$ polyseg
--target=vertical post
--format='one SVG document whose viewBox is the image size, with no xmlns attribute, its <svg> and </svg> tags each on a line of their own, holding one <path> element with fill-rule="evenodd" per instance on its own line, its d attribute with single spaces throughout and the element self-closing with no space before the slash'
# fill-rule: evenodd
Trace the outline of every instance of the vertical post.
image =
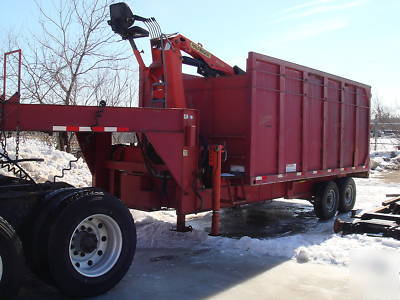
<svg viewBox="0 0 400 300">
<path fill-rule="evenodd" d="M 373 131 L 375 144 L 374 147 L 374 151 L 377 151 L 377 124 L 378 124 L 375 116 L 374 125 L 374 129 Z"/>
<path fill-rule="evenodd" d="M 210 148 L 210 164 L 213 170 L 212 175 L 213 190 L 212 191 L 212 206 L 213 210 L 212 219 L 212 226 L 210 236 L 218 236 L 220 233 L 220 215 L 221 181 L 221 166 L 223 146 L 221 145 L 211 145 Z"/>
<path fill-rule="evenodd" d="M 354 93 L 355 115 L 354 126 L 355 130 L 354 139 L 354 145 L 353 166 L 355 167 L 360 165 L 359 160 L 359 144 L 358 146 L 360 131 L 359 129 L 360 109 L 359 110 L 360 103 L 358 95 L 358 90 L 359 90 L 355 85 L 354 89 L 355 95 Z"/>
<path fill-rule="evenodd" d="M 18 66 L 18 94 L 20 95 L 21 80 L 21 76 L 22 60 L 22 51 L 20 48 L 18 51 L 18 61 L 19 59 Z"/>
<path fill-rule="evenodd" d="M 188 231 L 185 223 L 185 215 L 183 214 L 178 213 L 177 216 L 177 226 L 176 231 L 181 232 L 186 232 Z"/>
<path fill-rule="evenodd" d="M 327 167 L 328 137 L 328 81 L 327 77 L 323 77 L 323 94 L 322 98 L 323 112 L 322 120 L 323 124 L 322 135 L 322 143 L 323 147 L 322 154 L 322 168 L 324 171 Z"/>
<path fill-rule="evenodd" d="M 6 99 L 6 73 L 7 55 L 5 52 L 4 56 L 3 65 L 3 95 L 4 97 L 3 101 L 7 100 Z"/>
<path fill-rule="evenodd" d="M 285 114 L 286 116 L 285 109 L 286 87 L 285 66 L 280 66 L 279 75 L 279 124 L 278 147 L 278 174 L 282 174 L 285 173 L 285 137 L 286 139 L 285 130 Z"/>
<path fill-rule="evenodd" d="M 308 74 L 305 70 L 303 73 L 303 85 L 302 108 L 302 171 L 307 173 L 308 169 L 308 158 L 309 132 L 308 127 L 310 117 L 309 114 L 309 110 L 308 87 Z"/>
<path fill-rule="evenodd" d="M 340 149 L 339 162 L 339 166 L 340 168 L 344 167 L 344 155 L 345 155 L 344 151 L 345 147 L 344 143 L 345 139 L 344 140 L 345 128 L 345 84 L 342 80 L 340 87 L 340 144 L 339 151 Z"/>
</svg>

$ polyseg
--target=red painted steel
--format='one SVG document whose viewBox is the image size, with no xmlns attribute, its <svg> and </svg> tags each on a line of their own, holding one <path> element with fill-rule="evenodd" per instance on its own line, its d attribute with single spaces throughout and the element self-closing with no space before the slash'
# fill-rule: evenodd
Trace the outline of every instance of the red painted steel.
<svg viewBox="0 0 400 300">
<path fill-rule="evenodd" d="M 175 35 L 168 38 L 168 42 L 172 45 L 177 49 L 181 50 L 195 58 L 201 59 L 203 61 L 210 67 L 215 70 L 219 71 L 226 75 L 234 75 L 235 73 L 233 69 L 230 65 L 226 63 L 203 48 L 203 47 L 200 43 L 196 43 L 192 41 L 186 37 L 180 34 Z"/>
<path fill-rule="evenodd" d="M 96 129 L 96 127 L 119 127 L 128 128 L 131 132 L 135 131 L 146 132 L 152 131 L 175 132 L 183 131 L 185 122 L 185 114 L 194 117 L 188 121 L 196 121 L 198 118 L 198 111 L 187 109 L 167 109 L 145 108 L 108 107 L 102 108 L 91 106 L 75 106 L 53 105 L 19 104 L 8 103 L 4 107 L 6 116 L 5 121 L 5 130 L 12 131 L 19 127 L 21 131 L 38 131 L 53 132 L 53 126 L 75 126 L 77 130 L 80 127 L 90 127 Z M 96 125 L 96 113 L 102 110 L 101 115 L 98 119 Z"/>
<path fill-rule="evenodd" d="M 19 49 L 18 50 L 14 50 L 9 52 L 4 53 L 3 64 L 3 93 L 2 97 L 5 101 L 7 94 L 7 80 L 8 76 L 7 69 L 7 60 L 8 56 L 15 54 L 19 55 L 18 56 L 18 63 L 17 84 L 17 90 L 15 94 L 8 100 L 11 102 L 19 102 L 20 97 L 21 81 L 22 56 L 22 51 L 23 50 Z"/>
<path fill-rule="evenodd" d="M 352 173 L 360 173 L 367 175 L 369 163 L 369 133 L 370 87 L 353 81 L 274 58 L 255 53 L 250 53 L 247 62 L 247 73 L 243 75 L 205 79 L 189 77 L 185 78 L 186 96 L 189 107 L 200 110 L 201 116 L 200 132 L 212 143 L 224 144 L 229 158 L 223 165 L 223 171 L 228 172 L 243 168 L 247 185 L 264 184 Z"/>
<path fill-rule="evenodd" d="M 139 65 L 140 75 L 140 98 L 139 100 L 140 106 L 147 107 L 180 108 L 187 107 L 185 99 L 182 77 L 182 51 L 200 60 L 221 74 L 234 75 L 234 71 L 232 67 L 206 50 L 199 44 L 193 42 L 181 34 L 177 34 L 160 40 L 154 40 L 152 43 L 152 62 L 148 67 L 144 65 L 143 60 L 138 51 L 134 49 L 134 53 Z"/>
<path fill-rule="evenodd" d="M 157 48 L 152 49 L 154 62 L 147 68 L 144 64 L 138 51 L 134 52 L 140 63 L 139 101 L 141 108 L 128 108 L 46 105 L 31 105 L 7 101 L 2 107 L 4 115 L 4 129 L 8 131 L 75 131 L 84 156 L 93 177 L 93 185 L 104 189 L 122 199 L 129 207 L 144 210 L 157 210 L 167 207 L 177 209 L 177 230 L 186 232 L 185 215 L 191 213 L 228 207 L 283 197 L 289 198 L 312 199 L 315 183 L 346 176 L 368 176 L 370 87 L 353 81 L 256 53 L 250 53 L 247 62 L 247 73 L 234 76 L 228 67 L 227 76 L 207 78 L 181 74 L 181 62 L 176 59 L 191 41 L 174 49 L 161 51 Z M 225 150 L 220 170 L 228 175 L 211 180 L 210 165 L 204 161 L 208 147 L 222 144 Z M 111 132 L 136 132 L 139 143 L 134 145 L 112 145 Z M 218 221 L 215 213 L 214 224 Z M 213 61 L 219 61 L 212 56 Z"/>
<path fill-rule="evenodd" d="M 223 145 L 214 145 L 209 147 L 209 163 L 212 168 L 212 180 L 213 184 L 212 201 L 212 209 L 213 211 L 212 216 L 212 220 L 211 235 L 216 236 L 220 235 L 220 220 L 221 198 L 221 171 L 222 159 Z"/>
</svg>

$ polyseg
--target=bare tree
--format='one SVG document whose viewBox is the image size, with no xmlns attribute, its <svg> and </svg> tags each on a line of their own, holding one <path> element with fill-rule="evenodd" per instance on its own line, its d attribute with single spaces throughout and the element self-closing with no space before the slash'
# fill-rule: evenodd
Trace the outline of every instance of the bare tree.
<svg viewBox="0 0 400 300">
<path fill-rule="evenodd" d="M 400 131 L 400 117 L 396 110 L 391 107 L 385 106 L 382 101 L 377 95 L 372 100 L 371 122 L 371 126 L 372 134 L 374 138 L 374 150 L 377 151 L 378 137 L 385 135 L 392 137 L 391 142 L 396 144 L 396 146 L 400 143 L 400 139 L 399 135 Z"/>
<path fill-rule="evenodd" d="M 372 100 L 372 109 L 371 116 L 373 120 L 378 120 L 381 122 L 388 121 L 393 118 L 396 118 L 397 116 L 391 109 L 384 105 L 380 98 L 376 95 Z"/>
<path fill-rule="evenodd" d="M 71 0 L 67 1 L 59 0 L 51 3 L 54 7 L 45 7 L 37 3 L 40 14 L 41 33 L 33 36 L 33 41 L 29 44 L 29 49 L 25 52 L 23 64 L 24 68 L 24 78 L 22 82 L 24 93 L 23 101 L 45 104 L 82 105 L 96 105 L 102 100 L 106 101 L 107 105 L 131 105 L 136 93 L 135 82 L 134 78 L 135 74 L 130 66 L 129 53 L 125 43 L 120 43 L 107 24 L 110 0 L 99 0 L 87 1 Z M 59 134 L 59 149 L 70 151 L 70 142 L 71 137 L 66 134 Z"/>
</svg>

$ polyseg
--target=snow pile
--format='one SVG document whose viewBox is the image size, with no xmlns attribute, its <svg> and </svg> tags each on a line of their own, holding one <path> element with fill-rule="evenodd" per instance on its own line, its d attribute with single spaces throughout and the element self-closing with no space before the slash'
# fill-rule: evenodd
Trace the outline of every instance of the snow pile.
<svg viewBox="0 0 400 300">
<path fill-rule="evenodd" d="M 46 143 L 37 139 L 21 139 L 20 142 L 19 159 L 40 158 L 44 159 L 44 162 L 24 162 L 20 164 L 29 175 L 38 183 L 49 181 L 53 181 L 54 176 L 61 175 L 61 170 L 68 167 L 70 161 L 77 159 L 71 154 L 57 150 L 52 146 L 50 146 Z M 72 163 L 72 169 L 65 172 L 64 178 L 57 180 L 67 182 L 77 187 L 91 186 L 91 174 L 85 162 L 81 158 L 78 162 Z M 10 137 L 7 141 L 7 150 L 10 158 L 15 160 L 15 139 Z M 13 174 L 7 173 L 5 169 L 0 169 L 0 175 L 6 175 L 13 176 Z"/>
<path fill-rule="evenodd" d="M 278 238 L 266 239 L 263 240 L 254 238 L 244 237 L 238 240 L 221 238 L 212 241 L 208 241 L 211 246 L 216 246 L 225 252 L 225 251 L 245 253 L 249 253 L 257 255 L 266 255 L 277 256 L 292 259 L 296 259 L 298 262 L 303 263 L 310 261 L 321 263 L 325 263 L 345 266 L 349 266 L 352 261 L 352 253 L 357 250 L 374 249 L 384 251 L 392 249 L 400 250 L 400 241 L 385 238 L 371 237 L 364 235 L 349 235 L 343 237 L 333 233 L 325 234 L 318 234 L 310 232 L 308 233 Z"/>
<path fill-rule="evenodd" d="M 394 151 L 380 151 L 374 152 L 370 154 L 370 166 L 372 170 L 380 171 L 387 170 L 399 170 L 400 168 L 400 151 L 396 151 L 392 150 Z"/>
<path fill-rule="evenodd" d="M 400 170 L 400 153 L 399 148 L 400 140 L 395 138 L 379 138 L 376 140 L 371 138 L 370 145 L 371 152 L 370 155 L 370 166 L 371 170 L 380 172 L 386 170 Z"/>
<path fill-rule="evenodd" d="M 134 210 L 131 211 L 135 221 L 137 232 L 137 248 L 184 248 L 197 246 L 207 240 L 208 234 L 203 230 L 195 230 L 186 233 L 176 232 L 175 229 L 176 216 L 175 211 L 163 211 L 150 213 Z"/>
</svg>

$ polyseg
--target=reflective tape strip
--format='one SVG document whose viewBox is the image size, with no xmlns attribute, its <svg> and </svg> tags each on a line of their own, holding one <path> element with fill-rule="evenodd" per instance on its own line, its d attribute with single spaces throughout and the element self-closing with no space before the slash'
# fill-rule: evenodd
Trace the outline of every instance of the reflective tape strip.
<svg viewBox="0 0 400 300">
<path fill-rule="evenodd" d="M 70 132 L 74 132 L 79 131 L 79 126 L 67 126 L 67 127 L 66 131 Z"/>
<path fill-rule="evenodd" d="M 91 127 L 79 126 L 53 126 L 53 131 L 57 131 L 78 132 L 129 132 L 129 128 L 125 127 L 113 127 L 95 126 Z"/>
<path fill-rule="evenodd" d="M 67 131 L 67 127 L 65 126 L 53 126 L 53 131 Z"/>
<path fill-rule="evenodd" d="M 104 127 L 95 126 L 90 128 L 93 130 L 91 131 L 96 132 L 104 132 Z"/>
</svg>

